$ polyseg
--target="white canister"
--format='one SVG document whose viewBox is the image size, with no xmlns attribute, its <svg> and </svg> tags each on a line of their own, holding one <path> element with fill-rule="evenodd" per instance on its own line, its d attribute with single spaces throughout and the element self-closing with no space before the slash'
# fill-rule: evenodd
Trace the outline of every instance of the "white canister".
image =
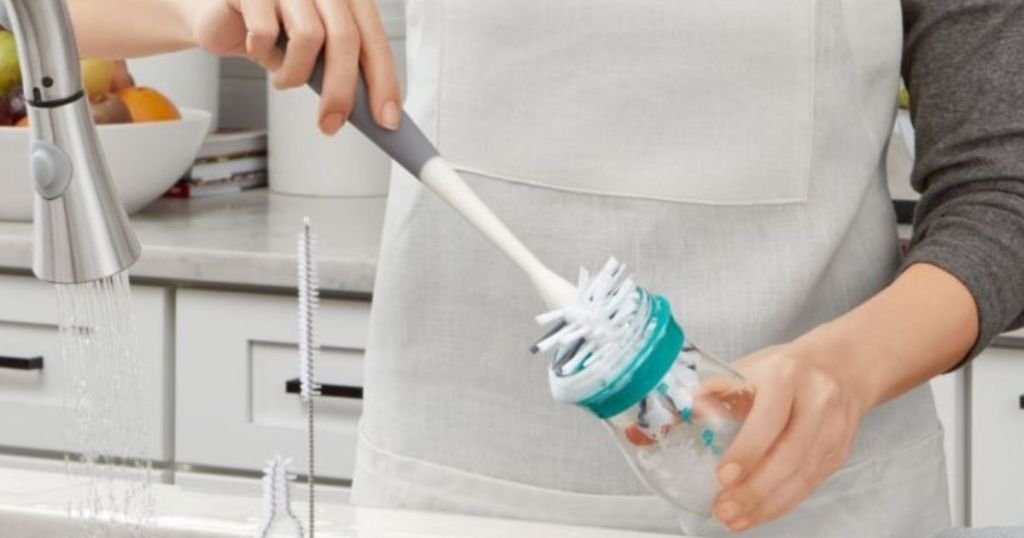
<svg viewBox="0 0 1024 538">
<path fill-rule="evenodd" d="M 210 112 L 213 119 L 210 126 L 210 132 L 216 131 L 219 108 L 220 68 L 220 58 L 199 49 L 183 51 L 129 60 L 129 69 L 137 85 L 151 87 L 166 95 L 179 107 L 194 108 Z"/>
<path fill-rule="evenodd" d="M 296 195 L 348 197 L 369 196 L 382 196 L 387 195 L 391 165 L 390 159 L 359 132 L 347 124 L 336 136 L 327 137 L 318 130 L 318 96 L 305 88 L 277 92 L 271 85 L 268 91 L 268 108 L 269 188 L 274 192 Z M 400 78 L 404 88 L 405 70 L 405 29 L 401 2 L 380 2 L 380 8 L 389 36 Z"/>
</svg>

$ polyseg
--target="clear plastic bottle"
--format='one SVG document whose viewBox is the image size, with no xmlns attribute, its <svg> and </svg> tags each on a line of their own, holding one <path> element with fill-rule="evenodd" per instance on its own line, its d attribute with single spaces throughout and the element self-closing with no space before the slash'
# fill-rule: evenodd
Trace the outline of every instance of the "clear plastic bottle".
<svg viewBox="0 0 1024 538">
<path fill-rule="evenodd" d="M 649 294 L 641 289 L 638 308 L 626 338 L 578 361 L 554 361 L 550 375 L 551 390 L 557 400 L 582 406 L 604 421 L 631 465 L 648 487 L 677 507 L 696 516 L 708 517 L 720 487 L 715 476 L 717 461 L 732 442 L 749 410 L 753 396 L 740 375 L 725 364 L 707 355 L 685 340 L 683 332 L 673 319 L 667 299 Z"/>
</svg>

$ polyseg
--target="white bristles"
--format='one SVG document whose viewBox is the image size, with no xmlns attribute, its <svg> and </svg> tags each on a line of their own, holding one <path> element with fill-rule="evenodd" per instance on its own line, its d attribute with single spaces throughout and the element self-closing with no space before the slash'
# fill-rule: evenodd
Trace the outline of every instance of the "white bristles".
<svg viewBox="0 0 1024 538">
<path fill-rule="evenodd" d="M 601 352 L 610 344 L 621 343 L 622 337 L 637 310 L 640 294 L 634 280 L 626 274 L 625 265 L 613 257 L 604 266 L 601 271 L 593 275 L 583 268 L 579 271 L 577 301 L 566 307 L 539 315 L 536 319 L 538 323 L 556 328 L 534 346 L 536 350 L 547 351 L 557 347 L 555 362 L 561 365 L 557 369 L 563 372 L 571 372 L 585 361 Z"/>
<path fill-rule="evenodd" d="M 298 247 L 298 295 L 300 395 L 307 411 L 308 457 L 308 525 L 310 538 L 315 536 L 315 412 L 314 397 L 321 394 L 321 386 L 315 382 L 314 367 L 319 350 L 317 334 L 316 317 L 319 300 L 319 291 L 317 270 L 314 255 L 315 237 L 312 231 L 309 217 L 304 219 L 303 229 L 299 236 Z"/>
<path fill-rule="evenodd" d="M 299 343 L 301 399 L 306 403 L 314 396 L 319 394 L 320 388 L 314 378 L 314 365 L 319 349 L 316 331 L 316 312 L 319 300 L 318 276 L 313 252 L 315 245 L 315 237 L 311 229 L 310 219 L 305 218 L 303 230 L 299 237 L 298 247 Z"/>
<path fill-rule="evenodd" d="M 292 459 L 278 456 L 266 462 L 263 472 L 262 487 L 263 491 L 262 500 L 262 514 L 260 524 L 257 530 L 256 537 L 261 538 L 269 537 L 279 514 L 287 518 L 288 522 L 292 525 L 295 537 L 301 538 L 305 535 L 301 522 L 291 509 L 291 496 L 290 483 L 296 478 L 291 472 Z"/>
</svg>

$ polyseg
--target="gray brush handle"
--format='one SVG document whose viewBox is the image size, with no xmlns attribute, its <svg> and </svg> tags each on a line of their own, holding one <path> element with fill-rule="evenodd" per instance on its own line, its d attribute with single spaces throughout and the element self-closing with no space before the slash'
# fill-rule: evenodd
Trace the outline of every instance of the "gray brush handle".
<svg viewBox="0 0 1024 538">
<path fill-rule="evenodd" d="M 360 71 L 353 108 L 348 121 L 397 163 L 418 178 L 424 166 L 430 159 L 439 156 L 439 152 L 410 117 L 402 110 L 400 127 L 394 131 L 383 128 L 378 125 L 371 111 L 365 79 Z M 322 90 L 325 67 L 324 53 L 320 53 L 308 84 L 319 96 Z M 277 43 L 278 49 L 285 51 L 288 40 L 283 31 Z"/>
</svg>

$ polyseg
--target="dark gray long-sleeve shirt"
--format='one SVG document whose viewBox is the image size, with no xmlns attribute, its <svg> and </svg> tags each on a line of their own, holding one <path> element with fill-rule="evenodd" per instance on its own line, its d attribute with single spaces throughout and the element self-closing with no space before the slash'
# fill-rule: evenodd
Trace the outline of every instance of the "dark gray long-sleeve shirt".
<svg viewBox="0 0 1024 538">
<path fill-rule="evenodd" d="M 1024 0 L 903 0 L 905 35 L 903 75 L 912 96 L 911 111 L 917 134 L 916 161 L 912 176 L 913 187 L 923 194 L 916 211 L 913 238 L 903 267 L 919 262 L 932 263 L 959 278 L 973 294 L 979 310 L 980 335 L 970 356 L 974 356 L 1000 332 L 1024 324 Z"/>
</svg>

